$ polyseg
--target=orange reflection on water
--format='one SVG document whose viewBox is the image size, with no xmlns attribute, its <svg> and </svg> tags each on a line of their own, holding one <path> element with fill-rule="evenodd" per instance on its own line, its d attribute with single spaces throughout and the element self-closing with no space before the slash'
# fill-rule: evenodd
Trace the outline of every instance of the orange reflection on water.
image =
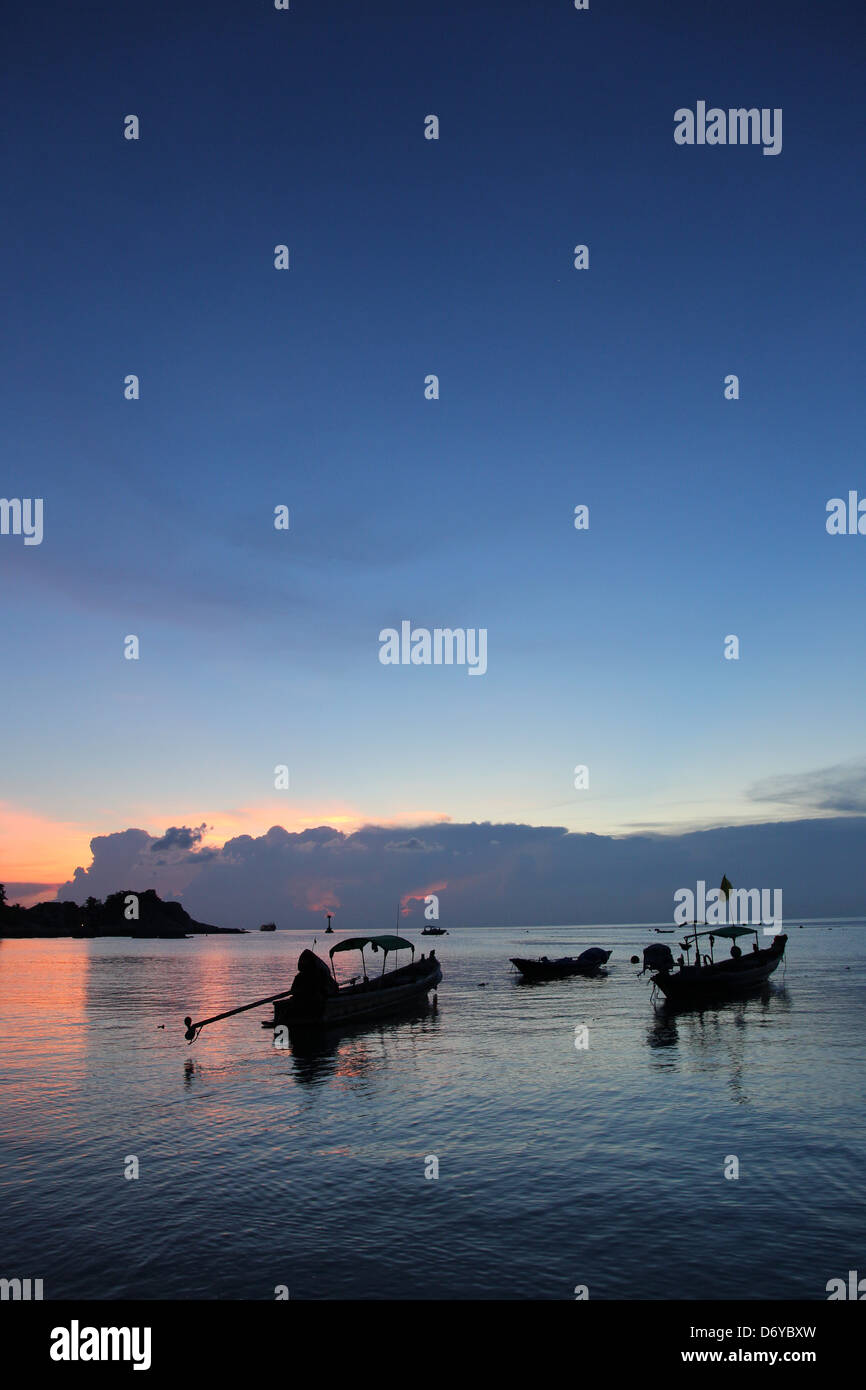
<svg viewBox="0 0 866 1390">
<path fill-rule="evenodd" d="M 3 1096 L 4 1116 L 12 1128 L 34 1138 L 50 1136 L 52 1125 L 43 1107 L 47 1100 L 76 1090 L 85 1080 L 85 1059 L 88 1046 L 88 982 L 90 970 L 88 943 L 65 939 L 30 940 L 2 939 L 0 943 L 0 1016 L 4 1020 L 3 1067 L 4 1071 Z"/>
<path fill-rule="evenodd" d="M 357 1041 L 337 1049 L 337 1062 L 334 1073 L 339 1078 L 345 1080 L 354 1079 L 362 1076 L 369 1072 L 373 1063 L 369 1050 L 362 1042 Z"/>
</svg>

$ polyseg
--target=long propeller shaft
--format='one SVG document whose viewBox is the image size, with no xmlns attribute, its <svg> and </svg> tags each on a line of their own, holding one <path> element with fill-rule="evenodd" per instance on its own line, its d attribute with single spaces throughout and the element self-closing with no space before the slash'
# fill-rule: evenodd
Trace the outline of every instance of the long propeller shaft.
<svg viewBox="0 0 866 1390">
<path fill-rule="evenodd" d="M 266 997 L 196 1022 L 193 1022 L 190 1016 L 186 1016 L 184 1020 L 186 1027 L 185 1036 L 188 1042 L 193 1042 L 202 1028 L 207 1025 L 280 999 L 291 993 L 291 988 L 274 995 Z"/>
</svg>

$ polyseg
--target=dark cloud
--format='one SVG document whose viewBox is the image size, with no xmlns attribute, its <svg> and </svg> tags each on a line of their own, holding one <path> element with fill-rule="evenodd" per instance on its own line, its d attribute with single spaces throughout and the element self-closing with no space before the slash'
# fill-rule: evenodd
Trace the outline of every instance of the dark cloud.
<svg viewBox="0 0 866 1390">
<path fill-rule="evenodd" d="M 438 895 L 442 925 L 538 925 L 670 920 L 677 888 L 694 886 L 699 878 L 715 885 L 725 872 L 736 887 L 782 888 L 785 916 L 856 915 L 862 911 L 861 882 L 866 846 L 866 817 L 844 816 L 757 825 L 738 825 L 681 834 L 614 837 L 572 833 L 561 827 L 514 824 L 444 823 L 436 826 L 436 843 L 424 838 L 430 825 L 409 827 L 396 839 L 393 827 L 365 826 L 351 835 L 326 826 L 293 833 L 274 826 L 261 836 L 239 835 L 219 849 L 178 851 L 157 865 L 148 832 L 131 829 L 92 840 L 93 863 L 58 890 L 58 897 L 82 900 L 121 889 L 155 888 L 162 896 L 177 895 L 194 918 L 226 926 L 256 926 L 262 921 L 316 930 L 326 907 L 337 908 L 336 929 L 351 932 L 391 928 L 396 901 L 407 904 L 404 926 L 423 926 L 424 895 Z"/>
<path fill-rule="evenodd" d="M 131 828 L 91 839 L 92 864 L 89 868 L 77 867 L 74 872 L 73 879 L 58 890 L 58 899 L 65 898 L 83 902 L 87 895 L 101 896 L 120 887 L 127 886 L 124 876 L 139 863 L 154 839 L 147 831 Z M 93 887 L 93 883 L 112 885 L 99 891 Z M 154 887 L 153 881 L 139 886 Z"/>
<path fill-rule="evenodd" d="M 794 806 L 802 810 L 825 811 L 837 814 L 866 814 L 866 760 L 831 766 L 804 773 L 767 778 L 756 783 L 747 791 L 750 800 Z"/>
<path fill-rule="evenodd" d="M 145 830 L 135 828 L 95 837 L 90 842 L 92 861 L 88 868 L 77 867 L 72 879 L 57 890 L 57 899 L 81 902 L 91 895 L 101 898 L 122 888 L 138 891 L 155 888 L 163 898 L 181 894 L 202 865 L 220 856 L 221 850 L 185 848 L 190 839 L 195 846 L 207 826 L 197 828 L 171 827 L 163 837 L 155 837 Z M 167 845 L 168 853 L 154 853 Z"/>
<path fill-rule="evenodd" d="M 414 836 L 404 841 L 391 841 L 384 846 L 385 852 L 404 851 L 423 853 L 431 853 L 442 848 L 441 845 L 428 843 Z"/>
<path fill-rule="evenodd" d="M 170 827 L 161 838 L 154 841 L 150 847 L 152 852 L 170 849 L 192 850 L 200 841 L 207 827 L 204 823 L 200 826 L 192 828 L 186 827 Z"/>
</svg>

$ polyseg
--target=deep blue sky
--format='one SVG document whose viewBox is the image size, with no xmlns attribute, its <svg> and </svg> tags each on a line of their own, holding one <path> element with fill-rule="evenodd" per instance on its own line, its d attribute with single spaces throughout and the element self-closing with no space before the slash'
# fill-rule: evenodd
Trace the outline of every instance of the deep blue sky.
<svg viewBox="0 0 866 1390">
<path fill-rule="evenodd" d="M 863 453 L 862 7 L 851 3 L 604 3 L 578 14 L 566 0 L 531 3 L 302 3 L 283 13 L 261 3 L 39 5 L 6 21 L 4 91 L 7 312 L 3 495 L 45 498 L 45 540 L 37 548 L 0 536 L 5 638 L 3 793 L 7 815 L 24 816 L 32 843 L 8 878 L 67 877 L 71 849 L 97 832 L 208 821 L 219 840 L 237 828 L 434 817 L 527 821 L 603 831 L 785 817 L 809 802 L 749 798 L 755 782 L 849 764 L 862 756 L 864 537 L 828 537 L 826 500 L 866 486 Z M 489 672 L 380 666 L 378 632 L 406 617 L 418 626 L 487 627 Z M 697 103 L 783 108 L 783 153 L 674 145 L 674 110 Z M 290 505 L 292 531 L 273 531 L 272 508 Z M 140 375 L 142 400 L 123 401 L 123 377 Z M 273 270 L 274 245 L 290 245 L 292 270 Z M 274 764 L 290 765 L 290 791 L 273 791 Z M 122 659 L 125 634 L 140 635 L 141 661 Z M 590 765 L 590 791 L 572 789 L 574 764 Z M 740 636 L 740 662 L 722 659 L 725 634 Z M 572 269 L 575 243 L 590 245 L 590 270 Z M 591 506 L 589 533 L 571 526 L 578 502 Z M 738 373 L 742 399 L 724 401 L 723 378 Z M 141 117 L 140 141 L 122 139 L 126 114 Z M 424 401 L 426 374 L 440 375 L 441 400 Z M 441 119 L 439 142 L 422 138 L 428 112 Z"/>
</svg>

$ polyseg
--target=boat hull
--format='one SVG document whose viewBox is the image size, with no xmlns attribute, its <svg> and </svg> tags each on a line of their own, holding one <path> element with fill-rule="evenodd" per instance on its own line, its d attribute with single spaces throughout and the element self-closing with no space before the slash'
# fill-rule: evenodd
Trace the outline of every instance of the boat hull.
<svg viewBox="0 0 866 1390">
<path fill-rule="evenodd" d="M 275 1003 L 273 1022 L 266 1026 L 279 1027 L 284 1026 L 290 1029 L 329 1028 L 339 1024 L 382 1017 L 426 1003 L 428 993 L 438 985 L 443 975 L 437 961 L 432 969 L 421 971 L 417 965 L 411 965 L 356 985 L 343 986 L 339 991 L 314 1004 L 307 1000 L 301 1001 L 290 996 Z"/>
<path fill-rule="evenodd" d="M 783 958 L 787 939 L 786 934 L 779 934 L 769 948 L 746 954 L 735 960 L 729 959 L 707 966 L 684 966 L 673 972 L 661 971 L 651 977 L 652 983 L 657 986 L 669 1004 L 692 1004 L 708 1000 L 734 997 L 760 987 L 769 979 Z"/>
<path fill-rule="evenodd" d="M 548 961 L 520 958 L 510 958 L 512 963 L 526 980 L 537 981 L 580 975 L 588 976 L 598 974 L 609 958 L 612 952 L 608 951 L 603 953 L 596 959 L 588 962 L 579 957 Z"/>
</svg>

